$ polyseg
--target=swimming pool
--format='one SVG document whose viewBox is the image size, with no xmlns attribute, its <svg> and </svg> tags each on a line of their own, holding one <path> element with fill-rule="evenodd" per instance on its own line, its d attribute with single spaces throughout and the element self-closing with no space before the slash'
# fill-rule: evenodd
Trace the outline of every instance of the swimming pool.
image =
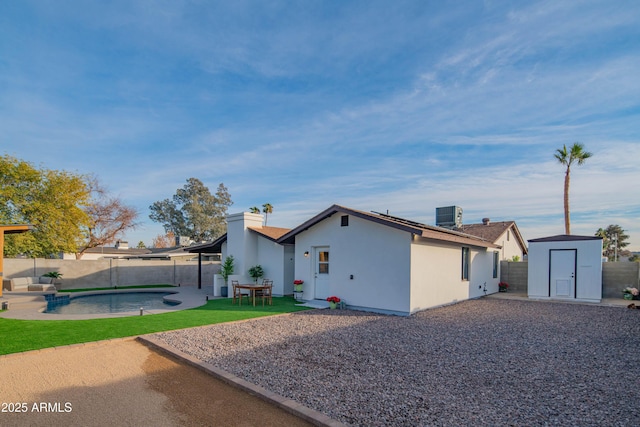
<svg viewBox="0 0 640 427">
<path fill-rule="evenodd" d="M 49 301 L 45 313 L 56 314 L 98 314 L 111 313 L 138 312 L 142 306 L 145 311 L 166 309 L 181 303 L 166 301 L 162 297 L 173 294 L 170 292 L 128 292 L 126 293 L 112 293 L 87 295 L 71 297 L 62 299 L 58 298 L 54 301 Z"/>
</svg>

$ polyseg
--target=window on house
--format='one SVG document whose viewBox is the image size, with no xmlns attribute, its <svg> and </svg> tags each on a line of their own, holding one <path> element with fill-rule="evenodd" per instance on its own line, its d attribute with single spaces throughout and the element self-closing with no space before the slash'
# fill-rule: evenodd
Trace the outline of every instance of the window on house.
<svg viewBox="0 0 640 427">
<path fill-rule="evenodd" d="M 495 251 L 497 252 L 493 252 L 493 278 L 497 278 L 498 277 L 499 259 L 499 252 Z"/>
<path fill-rule="evenodd" d="M 470 253 L 470 249 L 467 247 L 463 247 L 462 250 L 462 280 L 468 281 L 469 279 L 469 273 Z"/>
<path fill-rule="evenodd" d="M 507 241 L 511 240 L 510 239 L 510 230 L 507 230 Z"/>
<path fill-rule="evenodd" d="M 349 225 L 349 217 L 348 215 L 344 215 L 342 216 L 341 217 L 341 226 L 344 227 Z"/>
</svg>

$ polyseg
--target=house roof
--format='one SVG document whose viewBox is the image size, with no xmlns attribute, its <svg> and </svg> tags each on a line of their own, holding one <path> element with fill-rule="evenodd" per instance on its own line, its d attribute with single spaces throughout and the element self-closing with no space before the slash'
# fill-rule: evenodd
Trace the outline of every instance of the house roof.
<svg viewBox="0 0 640 427">
<path fill-rule="evenodd" d="M 222 244 L 227 241 L 227 234 L 225 233 L 212 242 L 197 245 L 193 245 L 183 250 L 193 253 L 222 253 Z M 264 226 L 262 227 L 248 227 L 248 229 L 270 240 L 275 242 L 283 235 L 290 231 L 290 229 L 277 227 Z"/>
<path fill-rule="evenodd" d="M 460 229 L 464 233 L 473 235 L 495 243 L 508 229 L 511 229 L 514 235 L 522 249 L 525 255 L 527 252 L 527 246 L 515 222 L 516 221 L 500 221 L 494 222 L 462 225 Z"/>
<path fill-rule="evenodd" d="M 401 218 L 379 213 L 371 213 L 357 210 L 338 205 L 332 205 L 332 206 L 282 236 L 277 243 L 294 243 L 296 235 L 308 229 L 327 218 L 337 213 L 341 213 L 353 216 L 407 232 L 424 238 L 457 243 L 468 244 L 474 246 L 497 248 L 501 247 L 494 243 L 483 238 L 469 234 L 440 227 L 432 226 Z"/>
<path fill-rule="evenodd" d="M 564 241 L 571 241 L 592 240 L 602 240 L 602 237 L 596 236 L 591 236 L 569 235 L 558 235 L 528 240 L 528 242 L 541 242 Z"/>
<path fill-rule="evenodd" d="M 113 247 L 108 247 L 100 246 L 98 247 L 89 248 L 83 252 L 86 254 L 92 253 L 90 254 L 119 255 L 134 255 L 147 254 L 153 252 L 147 248 L 130 248 L 124 249 Z"/>
<path fill-rule="evenodd" d="M 222 253 L 222 245 L 227 239 L 227 232 L 211 242 L 195 245 L 184 248 L 184 251 L 187 251 L 191 253 Z"/>
<path fill-rule="evenodd" d="M 281 237 L 290 231 L 292 229 L 284 228 L 267 226 L 257 227 L 250 226 L 248 229 L 261 235 L 275 242 Z"/>
</svg>

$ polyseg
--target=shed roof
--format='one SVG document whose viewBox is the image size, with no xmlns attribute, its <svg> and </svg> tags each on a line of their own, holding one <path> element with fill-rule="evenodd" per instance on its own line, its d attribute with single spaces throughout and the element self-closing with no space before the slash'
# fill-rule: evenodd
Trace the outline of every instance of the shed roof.
<svg viewBox="0 0 640 427">
<path fill-rule="evenodd" d="M 571 241 L 592 240 L 602 240 L 602 237 L 596 236 L 590 236 L 570 235 L 562 234 L 564 235 L 559 235 L 527 240 L 531 243 L 540 242 L 567 241 Z"/>
</svg>

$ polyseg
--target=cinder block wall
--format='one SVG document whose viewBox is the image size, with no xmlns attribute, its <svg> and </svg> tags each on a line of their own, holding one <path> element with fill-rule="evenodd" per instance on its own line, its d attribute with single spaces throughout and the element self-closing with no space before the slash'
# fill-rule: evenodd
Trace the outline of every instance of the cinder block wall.
<svg viewBox="0 0 640 427">
<path fill-rule="evenodd" d="M 500 266 L 500 280 L 509 284 L 509 291 L 514 292 L 527 293 L 528 279 L 528 262 L 523 262 L 501 261 Z"/>
<path fill-rule="evenodd" d="M 615 298 L 622 297 L 622 289 L 628 286 L 635 287 L 640 287 L 640 262 L 607 262 L 603 263 L 603 298 Z M 501 261 L 501 269 L 500 280 L 509 283 L 509 291 L 526 293 L 528 280 L 528 261 L 521 262 Z"/>
<path fill-rule="evenodd" d="M 603 263 L 603 298 L 614 298 L 622 296 L 622 289 L 628 286 L 633 287 L 639 287 L 640 283 L 640 263 L 636 262 L 620 261 L 622 262 L 607 262 Z"/>
<path fill-rule="evenodd" d="M 19 277 L 40 276 L 52 271 L 56 271 L 62 273 L 62 289 L 69 289 L 158 284 L 181 284 L 194 285 L 198 283 L 198 261 L 157 261 L 109 259 L 97 260 L 68 260 L 35 258 L 37 259 L 4 259 L 4 279 Z M 220 271 L 220 262 L 212 261 L 202 262 L 202 285 L 213 285 L 213 276 Z"/>
</svg>

